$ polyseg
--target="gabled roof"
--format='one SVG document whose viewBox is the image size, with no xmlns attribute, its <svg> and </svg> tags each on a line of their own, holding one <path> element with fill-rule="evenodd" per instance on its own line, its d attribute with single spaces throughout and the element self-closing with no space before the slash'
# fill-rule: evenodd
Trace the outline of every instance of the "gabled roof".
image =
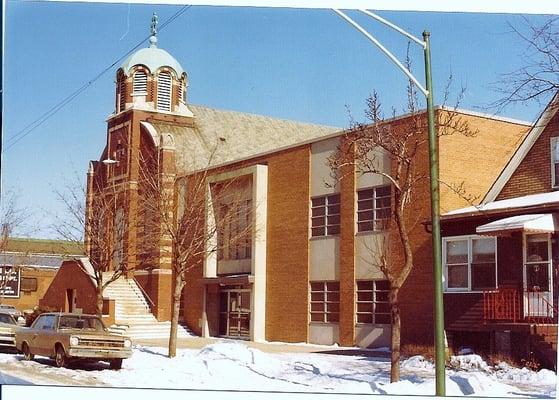
<svg viewBox="0 0 559 400">
<path fill-rule="evenodd" d="M 540 136 L 545 129 L 550 120 L 552 119 L 559 109 L 559 91 L 553 98 L 544 110 L 524 140 L 483 199 L 482 204 L 489 202 L 494 201 L 502 190 L 515 171 L 524 159 Z"/>
<path fill-rule="evenodd" d="M 154 121 L 142 123 L 149 130 L 154 129 L 161 138 L 171 134 L 176 152 L 176 166 L 179 174 L 221 165 L 250 158 L 270 152 L 276 152 L 294 145 L 326 137 L 337 132 L 342 132 L 339 128 L 298 122 L 239 112 L 218 110 L 202 106 L 188 105 L 194 115 L 194 120 L 192 126 L 176 125 Z"/>
</svg>

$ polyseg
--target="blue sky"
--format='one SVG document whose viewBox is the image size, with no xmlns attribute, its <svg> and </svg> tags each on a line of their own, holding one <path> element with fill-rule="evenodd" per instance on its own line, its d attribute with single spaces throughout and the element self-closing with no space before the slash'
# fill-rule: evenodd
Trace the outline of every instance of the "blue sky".
<svg viewBox="0 0 559 400">
<path fill-rule="evenodd" d="M 331 11 L 317 10 L 211 7 L 194 6 L 158 34 L 159 46 L 173 54 L 190 76 L 189 102 L 222 109 L 228 109 L 335 126 L 348 127 L 347 105 L 357 119 L 361 119 L 366 97 L 374 90 L 378 91 L 388 112 L 393 105 L 398 110 L 404 109 L 406 80 L 402 74 L 363 36 Z M 44 112 L 95 76 L 148 35 L 151 13 L 157 11 L 160 24 L 177 11 L 180 6 L 68 3 L 34 3 L 8 1 L 6 20 L 4 143 Z M 61 213 L 63 209 L 56 201 L 53 189 L 73 180 L 76 172 L 84 179 L 89 160 L 98 158 L 104 146 L 107 116 L 113 111 L 116 65 L 72 102 L 14 146 L 4 152 L 2 170 L 3 189 L 18 192 L 21 206 L 31 210 L 39 224 L 48 225 L 49 213 Z M 378 12 L 383 16 L 418 36 L 426 28 L 431 31 L 435 100 L 440 104 L 448 75 L 452 72 L 456 91 L 462 85 L 468 89 L 460 107 L 477 110 L 498 97 L 490 87 L 500 74 L 518 68 L 525 45 L 512 33 L 508 23 L 519 26 L 524 23 L 519 15 L 399 12 Z M 406 55 L 407 40 L 358 12 L 348 12 L 401 59 Z M 508 108 L 502 115 L 513 118 L 534 121 L 544 105 L 535 103 Z M 414 72 L 423 81 L 423 61 L 421 49 L 412 50 Z M 32 232 L 38 236 L 52 236 L 48 229 Z M 540 23 L 545 17 L 529 16 L 531 22 Z"/>
</svg>

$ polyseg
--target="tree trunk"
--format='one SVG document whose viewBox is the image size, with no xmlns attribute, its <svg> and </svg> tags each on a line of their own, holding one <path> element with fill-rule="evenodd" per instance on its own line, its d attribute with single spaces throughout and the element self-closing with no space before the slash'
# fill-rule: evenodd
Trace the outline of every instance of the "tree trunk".
<svg viewBox="0 0 559 400">
<path fill-rule="evenodd" d="M 389 299 L 391 318 L 391 365 L 390 382 L 398 382 L 400 378 L 400 367 L 399 363 L 400 359 L 401 334 L 401 330 L 400 307 L 398 301 L 398 297 L 399 287 L 391 287 L 389 293 Z"/>
<path fill-rule="evenodd" d="M 177 342 L 177 334 L 178 324 L 180 309 L 180 302 L 182 291 L 184 287 L 185 283 L 181 275 L 176 273 L 174 285 L 174 290 L 172 298 L 172 309 L 171 324 L 169 340 L 168 351 L 168 357 L 172 358 L 176 356 Z"/>
<path fill-rule="evenodd" d="M 98 286 L 97 290 L 96 309 L 96 314 L 100 317 L 102 316 L 103 306 L 103 290 L 102 286 Z"/>
</svg>

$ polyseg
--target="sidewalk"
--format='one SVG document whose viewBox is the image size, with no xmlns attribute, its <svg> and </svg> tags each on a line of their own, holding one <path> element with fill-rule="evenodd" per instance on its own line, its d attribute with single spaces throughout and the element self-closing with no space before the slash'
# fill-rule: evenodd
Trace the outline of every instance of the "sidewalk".
<svg viewBox="0 0 559 400">
<path fill-rule="evenodd" d="M 195 336 L 188 338 L 177 338 L 177 349 L 201 349 L 205 346 L 220 342 L 229 342 L 240 343 L 267 353 L 314 353 L 368 357 L 390 358 L 390 352 L 376 349 L 367 349 L 347 347 L 305 344 L 293 344 L 277 342 L 258 342 L 221 338 L 205 338 Z M 143 339 L 135 341 L 135 344 L 146 346 L 159 347 L 168 347 L 168 339 Z"/>
</svg>

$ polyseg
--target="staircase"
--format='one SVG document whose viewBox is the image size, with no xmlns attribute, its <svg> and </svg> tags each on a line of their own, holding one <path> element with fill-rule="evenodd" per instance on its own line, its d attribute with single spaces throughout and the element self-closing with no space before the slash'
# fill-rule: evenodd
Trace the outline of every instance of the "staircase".
<svg viewBox="0 0 559 400">
<path fill-rule="evenodd" d="M 170 321 L 161 322 L 156 319 L 151 312 L 149 305 L 141 290 L 133 279 L 129 279 L 121 277 L 108 285 L 109 286 L 104 290 L 103 297 L 115 300 L 115 325 L 127 325 L 128 327 L 123 333 L 135 340 L 142 339 L 150 339 L 169 338 L 170 327 L 171 325 Z M 177 331 L 177 338 L 185 338 L 193 336 L 185 327 L 179 324 Z M 104 281 L 111 276 L 104 276 Z M 113 331 L 120 331 L 117 326 Z"/>
<path fill-rule="evenodd" d="M 535 325 L 533 330 L 532 341 L 533 350 L 538 353 L 545 367 L 550 368 L 557 369 L 557 324 L 549 324 L 547 325 Z"/>
</svg>

